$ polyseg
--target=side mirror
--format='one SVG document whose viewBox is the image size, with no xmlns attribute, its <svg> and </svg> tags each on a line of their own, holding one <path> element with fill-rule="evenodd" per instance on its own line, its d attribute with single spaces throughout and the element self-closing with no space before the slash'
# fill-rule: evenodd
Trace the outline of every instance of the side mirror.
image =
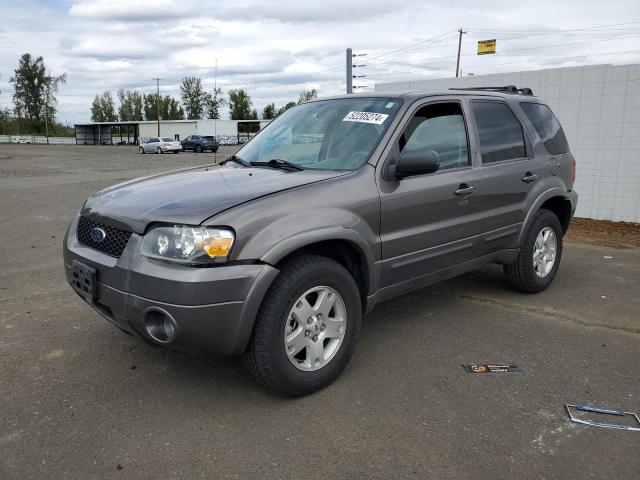
<svg viewBox="0 0 640 480">
<path fill-rule="evenodd" d="M 435 151 L 429 150 L 431 151 L 405 151 L 401 153 L 395 169 L 395 176 L 400 179 L 410 176 L 420 175 L 434 173 L 439 169 L 440 163 L 439 155 Z"/>
</svg>

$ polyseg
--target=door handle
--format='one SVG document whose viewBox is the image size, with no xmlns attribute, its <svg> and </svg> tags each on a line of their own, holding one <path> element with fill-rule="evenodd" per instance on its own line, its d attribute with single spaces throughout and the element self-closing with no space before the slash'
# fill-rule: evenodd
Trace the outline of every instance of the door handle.
<svg viewBox="0 0 640 480">
<path fill-rule="evenodd" d="M 471 194 L 475 189 L 475 187 L 471 185 L 465 184 L 467 183 L 462 183 L 454 193 L 459 196 L 463 196 Z"/>
<path fill-rule="evenodd" d="M 521 179 L 522 181 L 526 183 L 530 183 L 536 181 L 538 177 L 537 175 L 531 172 L 527 172 Z"/>
</svg>

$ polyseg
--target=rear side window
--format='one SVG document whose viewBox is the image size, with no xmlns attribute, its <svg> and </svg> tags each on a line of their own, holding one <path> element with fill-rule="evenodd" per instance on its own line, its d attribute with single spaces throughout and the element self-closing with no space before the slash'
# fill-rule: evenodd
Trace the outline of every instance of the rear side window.
<svg viewBox="0 0 640 480">
<path fill-rule="evenodd" d="M 484 164 L 526 157 L 526 153 L 522 126 L 508 106 L 499 102 L 472 101 L 472 107 L 479 137 L 482 160 Z"/>
<path fill-rule="evenodd" d="M 533 125 L 548 152 L 553 155 L 568 153 L 569 147 L 565 135 L 559 123 L 548 106 L 543 104 L 523 102 L 520 106 Z"/>
</svg>

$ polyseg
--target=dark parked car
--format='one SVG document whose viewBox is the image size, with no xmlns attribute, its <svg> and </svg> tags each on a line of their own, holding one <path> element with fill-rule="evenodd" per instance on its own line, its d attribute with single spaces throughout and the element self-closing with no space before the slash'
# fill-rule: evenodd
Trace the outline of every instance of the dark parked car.
<svg viewBox="0 0 640 480">
<path fill-rule="evenodd" d="M 355 347 L 363 314 L 385 299 L 494 263 L 502 264 L 508 285 L 523 292 L 539 292 L 550 285 L 559 267 L 564 238 L 578 201 L 574 189 L 575 163 L 561 127 L 549 107 L 526 89 L 507 88 L 454 90 L 437 93 L 414 92 L 403 94 L 351 95 L 305 103 L 279 116 L 222 165 L 211 165 L 129 181 L 92 195 L 72 220 L 63 244 L 66 277 L 75 290 L 94 310 L 121 329 L 155 345 L 223 354 L 241 354 L 249 370 L 267 386 L 286 395 L 306 395 L 331 383 L 345 367 Z"/>
<path fill-rule="evenodd" d="M 219 146 L 219 142 L 213 136 L 209 136 L 191 135 L 182 141 L 182 150 L 192 150 L 199 153 L 205 150 L 211 150 L 211 152 L 217 152 Z"/>
</svg>

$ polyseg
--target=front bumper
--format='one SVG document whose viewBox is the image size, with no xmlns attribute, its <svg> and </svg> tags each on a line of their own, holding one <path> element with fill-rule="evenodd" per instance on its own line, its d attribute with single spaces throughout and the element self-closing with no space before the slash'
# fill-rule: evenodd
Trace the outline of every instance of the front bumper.
<svg viewBox="0 0 640 480">
<path fill-rule="evenodd" d="M 76 236 L 78 214 L 73 219 L 65 237 L 63 249 L 65 273 L 68 282 L 72 284 L 72 262 L 76 260 L 96 270 L 96 285 L 94 298 L 88 300 L 81 296 L 98 313 L 124 331 L 143 338 L 149 342 L 185 351 L 210 353 L 224 355 L 239 354 L 246 348 L 259 307 L 278 270 L 267 264 L 226 265 L 201 268 L 184 266 L 147 258 L 140 254 L 141 236 L 133 233 L 120 258 L 114 258 L 80 244 Z M 151 312 L 161 312 L 173 319 L 175 326 L 175 338 L 169 342 L 158 342 L 148 332 L 146 326 Z"/>
</svg>

